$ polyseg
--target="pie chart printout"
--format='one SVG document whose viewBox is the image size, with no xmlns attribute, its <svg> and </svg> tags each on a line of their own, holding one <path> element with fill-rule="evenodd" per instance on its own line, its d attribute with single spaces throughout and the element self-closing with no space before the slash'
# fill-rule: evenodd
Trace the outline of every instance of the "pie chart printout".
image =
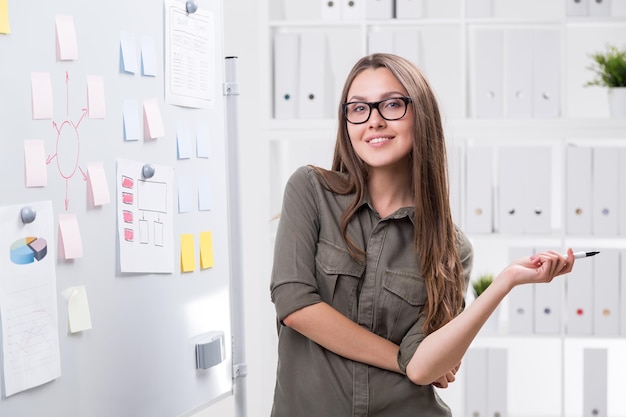
<svg viewBox="0 0 626 417">
<path fill-rule="evenodd" d="M 35 261 L 40 261 L 47 255 L 47 243 L 45 239 L 37 237 L 28 237 L 24 238 L 20 238 L 13 243 L 10 248 L 10 259 L 14 264 L 23 265 L 32 263 Z"/>
</svg>

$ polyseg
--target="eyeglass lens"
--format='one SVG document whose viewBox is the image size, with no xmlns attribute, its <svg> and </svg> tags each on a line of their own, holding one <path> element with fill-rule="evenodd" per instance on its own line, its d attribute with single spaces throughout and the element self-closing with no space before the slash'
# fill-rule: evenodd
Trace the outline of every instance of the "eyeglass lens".
<svg viewBox="0 0 626 417">
<path fill-rule="evenodd" d="M 396 97 L 370 103 L 366 102 L 350 102 L 345 104 L 345 116 L 350 123 L 363 123 L 370 119 L 369 118 L 373 108 L 376 108 L 382 117 L 387 120 L 397 120 L 403 117 L 406 113 L 407 105 L 404 97 Z"/>
</svg>

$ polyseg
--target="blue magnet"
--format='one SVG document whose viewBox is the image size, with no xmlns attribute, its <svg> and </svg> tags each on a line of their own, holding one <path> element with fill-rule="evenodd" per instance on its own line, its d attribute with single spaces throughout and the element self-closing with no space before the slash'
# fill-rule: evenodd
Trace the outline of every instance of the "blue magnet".
<svg viewBox="0 0 626 417">
<path fill-rule="evenodd" d="M 20 214 L 22 222 L 26 224 L 31 223 L 35 220 L 36 216 L 36 212 L 32 207 L 28 206 L 21 208 Z"/>
<path fill-rule="evenodd" d="M 186 9 L 187 13 L 191 13 L 191 14 L 196 12 L 198 8 L 198 4 L 196 0 L 187 0 L 186 3 Z"/>
<path fill-rule="evenodd" d="M 143 178 L 152 178 L 155 172 L 155 167 L 151 164 L 145 164 L 142 168 L 142 174 Z"/>
</svg>

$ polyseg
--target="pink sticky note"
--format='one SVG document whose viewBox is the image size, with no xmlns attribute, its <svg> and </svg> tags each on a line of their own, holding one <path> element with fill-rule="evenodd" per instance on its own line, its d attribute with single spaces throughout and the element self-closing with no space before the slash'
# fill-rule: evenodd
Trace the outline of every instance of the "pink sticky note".
<svg viewBox="0 0 626 417">
<path fill-rule="evenodd" d="M 53 97 L 50 73 L 46 72 L 31 72 L 32 103 L 33 119 L 52 119 L 53 115 Z"/>
<path fill-rule="evenodd" d="M 158 105 L 156 98 L 153 98 L 144 100 L 144 123 L 146 130 L 147 138 L 151 139 L 155 139 L 159 137 L 163 137 L 165 133 L 163 123 Z"/>
<path fill-rule="evenodd" d="M 105 119 L 105 101 L 104 82 L 102 76 L 87 76 L 88 105 L 88 110 L 89 118 L 94 119 Z"/>
<path fill-rule="evenodd" d="M 43 187 L 47 185 L 47 179 L 46 160 L 44 144 L 44 140 L 24 140 L 24 159 L 25 173 L 26 187 Z"/>
<path fill-rule="evenodd" d="M 89 183 L 89 187 L 91 191 L 93 204 L 96 206 L 107 204 L 110 202 L 110 195 L 106 176 L 102 162 L 93 162 L 87 164 Z"/>
<path fill-rule="evenodd" d="M 72 259 L 81 258 L 83 255 L 82 241 L 76 215 L 71 213 L 59 214 L 59 235 L 64 259 Z"/>
<path fill-rule="evenodd" d="M 57 15 L 55 19 L 56 25 L 57 55 L 58 60 L 73 60 L 77 59 L 77 42 L 73 16 L 69 15 Z"/>
</svg>

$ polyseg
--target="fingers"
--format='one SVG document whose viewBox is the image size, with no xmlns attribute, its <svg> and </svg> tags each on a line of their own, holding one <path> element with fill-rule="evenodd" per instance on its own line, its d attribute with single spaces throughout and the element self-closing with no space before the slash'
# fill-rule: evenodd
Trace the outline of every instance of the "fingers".
<svg viewBox="0 0 626 417">
<path fill-rule="evenodd" d="M 449 383 L 453 382 L 457 379 L 455 375 L 459 368 L 458 367 L 458 366 L 452 370 L 448 372 L 443 376 L 434 381 L 432 384 L 433 385 L 438 388 L 447 388 L 449 385 Z"/>
<path fill-rule="evenodd" d="M 539 271 L 543 273 L 545 282 L 551 281 L 554 277 L 571 272 L 575 260 L 573 252 L 570 247 L 567 252 L 567 258 L 565 258 L 560 253 L 551 250 L 531 256 L 531 263 L 538 268 Z"/>
</svg>

